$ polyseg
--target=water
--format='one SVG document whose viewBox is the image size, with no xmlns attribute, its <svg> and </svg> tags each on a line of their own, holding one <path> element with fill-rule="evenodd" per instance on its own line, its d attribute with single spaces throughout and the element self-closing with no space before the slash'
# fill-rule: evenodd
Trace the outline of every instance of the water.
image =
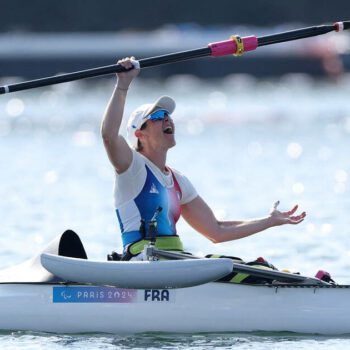
<svg viewBox="0 0 350 350">
<path fill-rule="evenodd" d="M 333 338 L 321 336 L 316 336 L 298 335 L 285 333 L 277 334 L 262 333 L 250 334 L 229 334 L 225 333 L 211 334 L 153 334 L 149 333 L 140 335 L 128 335 L 124 336 L 100 334 L 92 335 L 54 335 L 26 332 L 18 332 L 2 335 L 2 349 L 24 349 L 28 350 L 48 347 L 54 350 L 67 349 L 147 349 L 193 349 L 197 350 L 208 349 L 277 349 L 308 349 L 312 348 L 323 349 L 348 349 L 350 337 L 343 337 Z"/>
<path fill-rule="evenodd" d="M 175 115 L 177 130 L 177 145 L 169 154 L 169 165 L 185 173 L 220 219 L 238 219 L 266 216 L 273 202 L 279 199 L 281 209 L 287 210 L 296 203 L 309 215 L 301 225 L 278 227 L 241 240 L 214 245 L 182 221 L 177 226 L 187 249 L 198 254 L 217 253 L 240 256 L 249 261 L 261 255 L 277 266 L 312 275 L 320 269 L 328 270 L 339 283 L 350 283 L 349 200 L 350 160 L 348 156 L 350 125 L 350 106 L 348 102 L 350 79 L 346 76 L 337 82 L 314 81 L 306 76 L 287 76 L 275 81 L 257 81 L 248 76 L 233 76 L 221 81 L 207 82 L 188 76 L 177 76 L 161 82 L 139 79 L 130 92 L 126 109 L 127 114 L 138 104 L 154 100 L 160 95 L 167 94 L 174 97 L 178 105 Z M 68 228 L 75 230 L 81 237 L 90 258 L 104 259 L 107 253 L 121 246 L 112 200 L 113 172 L 105 154 L 99 134 L 100 119 L 114 83 L 113 79 L 68 84 L 4 96 L 0 98 L 0 163 L 1 167 L 0 206 L 2 233 L 0 237 L 0 267 L 21 262 L 37 253 L 53 238 Z M 222 349 L 234 347 L 239 349 L 256 348 L 350 348 L 349 337 L 327 337 L 286 334 L 216 334 L 168 335 L 154 334 L 121 336 L 113 335 L 54 335 L 26 332 L 5 332 L 0 335 L 1 348 L 74 348 L 78 349 L 107 348 L 169 348 Z"/>
</svg>

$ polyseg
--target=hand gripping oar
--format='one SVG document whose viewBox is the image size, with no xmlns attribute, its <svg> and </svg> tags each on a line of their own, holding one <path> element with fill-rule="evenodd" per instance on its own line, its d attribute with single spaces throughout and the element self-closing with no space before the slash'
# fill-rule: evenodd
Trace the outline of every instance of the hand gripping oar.
<svg viewBox="0 0 350 350">
<path fill-rule="evenodd" d="M 138 60 L 141 68 L 144 68 L 178 62 L 191 59 L 210 56 L 217 57 L 232 54 L 236 56 L 240 56 L 247 51 L 253 51 L 258 47 L 278 43 L 305 38 L 319 35 L 334 31 L 338 32 L 343 30 L 350 29 L 350 21 L 344 21 L 342 22 L 337 22 L 331 25 L 323 25 L 304 28 L 261 37 L 249 36 L 245 37 L 233 36 L 228 40 L 208 44 L 207 47 L 186 51 L 147 58 Z M 24 82 L 0 87 L 0 94 L 2 94 L 45 86 L 88 78 L 126 71 L 121 65 L 115 64 L 106 66 L 59 75 Z"/>
</svg>

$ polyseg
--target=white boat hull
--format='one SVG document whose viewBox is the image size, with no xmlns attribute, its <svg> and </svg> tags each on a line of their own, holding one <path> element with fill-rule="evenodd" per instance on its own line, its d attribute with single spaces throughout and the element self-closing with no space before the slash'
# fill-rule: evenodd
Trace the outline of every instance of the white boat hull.
<svg viewBox="0 0 350 350">
<path fill-rule="evenodd" d="M 63 286 L 59 284 L 0 284 L 0 330 L 24 330 L 64 333 L 98 332 L 115 333 L 160 332 L 177 332 L 182 333 L 205 332 L 289 331 L 298 333 L 343 334 L 350 333 L 350 287 L 288 287 L 254 286 L 224 283 L 210 283 L 195 287 L 169 290 L 124 290 L 113 287 L 78 285 Z"/>
</svg>

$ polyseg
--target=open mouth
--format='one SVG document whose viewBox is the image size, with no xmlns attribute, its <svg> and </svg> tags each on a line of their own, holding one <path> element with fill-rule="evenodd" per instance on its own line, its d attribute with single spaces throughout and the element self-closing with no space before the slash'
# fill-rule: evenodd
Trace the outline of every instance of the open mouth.
<svg viewBox="0 0 350 350">
<path fill-rule="evenodd" d="M 173 134 L 173 128 L 171 126 L 167 126 L 164 130 L 163 128 L 163 132 L 166 134 Z"/>
</svg>

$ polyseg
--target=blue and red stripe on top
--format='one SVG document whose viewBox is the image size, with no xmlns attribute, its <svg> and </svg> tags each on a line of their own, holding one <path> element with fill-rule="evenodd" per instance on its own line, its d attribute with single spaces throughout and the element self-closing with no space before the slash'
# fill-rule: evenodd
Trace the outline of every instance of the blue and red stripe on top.
<svg viewBox="0 0 350 350">
<path fill-rule="evenodd" d="M 146 238 L 149 231 L 149 223 L 158 207 L 162 207 L 162 210 L 157 217 L 157 235 L 162 236 L 176 235 L 176 224 L 181 214 L 181 202 L 182 194 L 181 189 L 175 176 L 171 169 L 167 168 L 171 173 L 173 180 L 173 186 L 170 188 L 163 186 L 153 173 L 149 167 L 145 164 L 147 175 L 143 188 L 133 201 L 133 208 L 138 210 L 140 218 L 145 220 Z M 123 221 L 128 218 L 123 218 L 118 208 L 116 211 L 122 235 L 122 239 L 124 248 L 130 244 L 144 238 L 139 230 L 129 231 L 125 231 Z M 134 215 L 134 213 L 130 213 L 130 215 Z"/>
</svg>

